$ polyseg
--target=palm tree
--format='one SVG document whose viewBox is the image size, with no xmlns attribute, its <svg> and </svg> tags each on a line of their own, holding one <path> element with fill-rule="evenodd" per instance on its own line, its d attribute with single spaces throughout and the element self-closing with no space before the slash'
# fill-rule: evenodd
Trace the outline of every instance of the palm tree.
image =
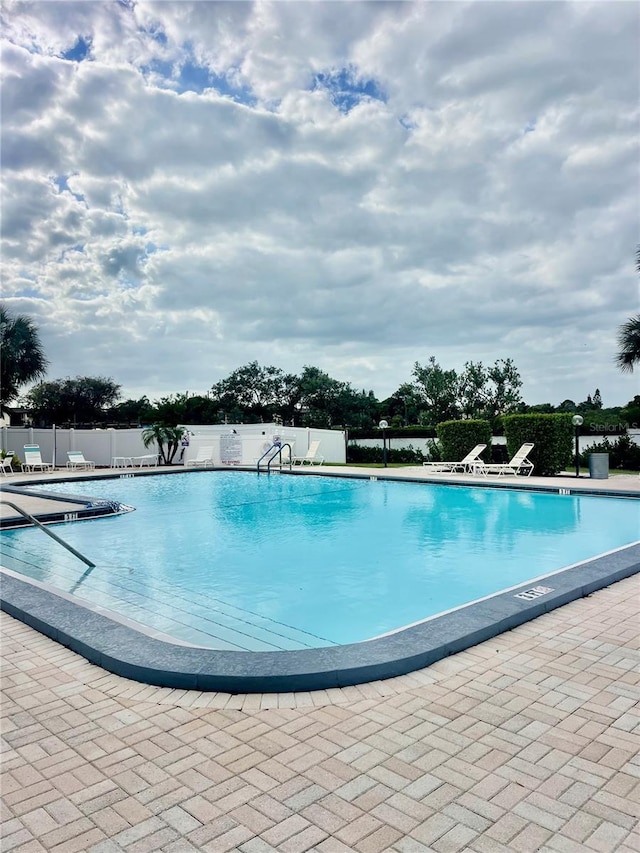
<svg viewBox="0 0 640 853">
<path fill-rule="evenodd" d="M 161 424 L 155 424 L 144 429 L 142 433 L 142 439 L 146 449 L 155 443 L 158 448 L 159 454 L 164 465 L 171 465 L 181 441 L 184 430 L 176 426 L 169 426 Z"/>
<path fill-rule="evenodd" d="M 632 317 L 625 323 L 620 328 L 618 332 L 618 339 L 619 351 L 615 360 L 621 371 L 628 372 L 632 372 L 635 364 L 640 364 L 640 314 Z M 635 262 L 636 260 L 636 270 L 640 275 L 640 244 L 636 249 Z"/>
<path fill-rule="evenodd" d="M 20 387 L 24 384 L 44 377 L 48 363 L 41 344 L 37 328 L 31 319 L 24 315 L 11 316 L 4 304 L 0 304 L 0 351 L 1 355 L 0 374 L 0 405 L 4 406 L 18 397 Z"/>
<path fill-rule="evenodd" d="M 632 372 L 635 364 L 640 364 L 640 314 L 630 318 L 630 319 L 620 327 L 618 334 L 619 351 L 616 357 L 616 362 L 619 368 L 625 372 Z"/>
</svg>

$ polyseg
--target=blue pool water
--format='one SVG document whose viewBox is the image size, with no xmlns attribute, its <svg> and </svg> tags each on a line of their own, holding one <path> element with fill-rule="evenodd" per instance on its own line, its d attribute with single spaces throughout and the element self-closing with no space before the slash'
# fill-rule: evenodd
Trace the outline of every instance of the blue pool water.
<svg viewBox="0 0 640 853">
<path fill-rule="evenodd" d="M 118 516 L 56 526 L 57 533 L 98 565 L 90 570 L 37 529 L 2 532 L 4 566 L 187 642 L 214 648 L 261 650 L 306 648 L 362 641 L 639 540 L 640 536 L 640 500 L 324 477 L 261 476 L 237 472 L 205 472 L 50 484 L 40 490 L 112 499 L 136 507 L 136 511 Z"/>
</svg>

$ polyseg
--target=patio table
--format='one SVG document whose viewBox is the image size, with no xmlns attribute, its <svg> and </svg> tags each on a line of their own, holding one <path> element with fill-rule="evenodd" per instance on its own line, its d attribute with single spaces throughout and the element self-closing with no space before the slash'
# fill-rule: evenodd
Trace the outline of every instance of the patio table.
<svg viewBox="0 0 640 853">
<path fill-rule="evenodd" d="M 128 456 L 112 456 L 112 462 L 111 467 L 116 468 L 122 468 L 129 467 L 133 464 L 132 461 L 132 457 Z"/>
</svg>

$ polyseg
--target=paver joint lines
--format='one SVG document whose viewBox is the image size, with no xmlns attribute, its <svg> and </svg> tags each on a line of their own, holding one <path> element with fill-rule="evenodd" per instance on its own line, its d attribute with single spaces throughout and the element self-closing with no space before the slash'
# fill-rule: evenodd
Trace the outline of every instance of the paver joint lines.
<svg viewBox="0 0 640 853">
<path fill-rule="evenodd" d="M 640 578 L 635 576 L 417 673 L 373 684 L 301 694 L 238 695 L 152 688 L 109 675 L 5 614 L 1 614 L 4 698 L 3 851 L 78 853 L 206 851 L 248 853 L 324 853 L 426 850 L 485 852 L 588 850 L 627 853 L 640 849 L 637 809 L 640 798 L 640 675 L 638 641 Z"/>
</svg>

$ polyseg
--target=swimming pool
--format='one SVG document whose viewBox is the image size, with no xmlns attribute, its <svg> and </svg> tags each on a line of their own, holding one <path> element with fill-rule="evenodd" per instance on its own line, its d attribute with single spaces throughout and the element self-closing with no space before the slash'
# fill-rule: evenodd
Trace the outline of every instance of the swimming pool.
<svg viewBox="0 0 640 853">
<path fill-rule="evenodd" d="M 34 528 L 3 532 L 3 564 L 9 569 L 141 624 L 153 632 L 206 648 L 239 651 L 301 650 L 361 643 L 516 586 L 637 541 L 640 535 L 640 501 L 587 495 L 561 495 L 528 491 L 338 478 L 311 475 L 258 477 L 250 472 L 197 472 L 143 477 L 61 483 L 38 488 L 68 495 L 81 493 L 137 507 L 134 513 L 64 526 L 64 539 L 98 564 L 89 570 Z"/>
</svg>

